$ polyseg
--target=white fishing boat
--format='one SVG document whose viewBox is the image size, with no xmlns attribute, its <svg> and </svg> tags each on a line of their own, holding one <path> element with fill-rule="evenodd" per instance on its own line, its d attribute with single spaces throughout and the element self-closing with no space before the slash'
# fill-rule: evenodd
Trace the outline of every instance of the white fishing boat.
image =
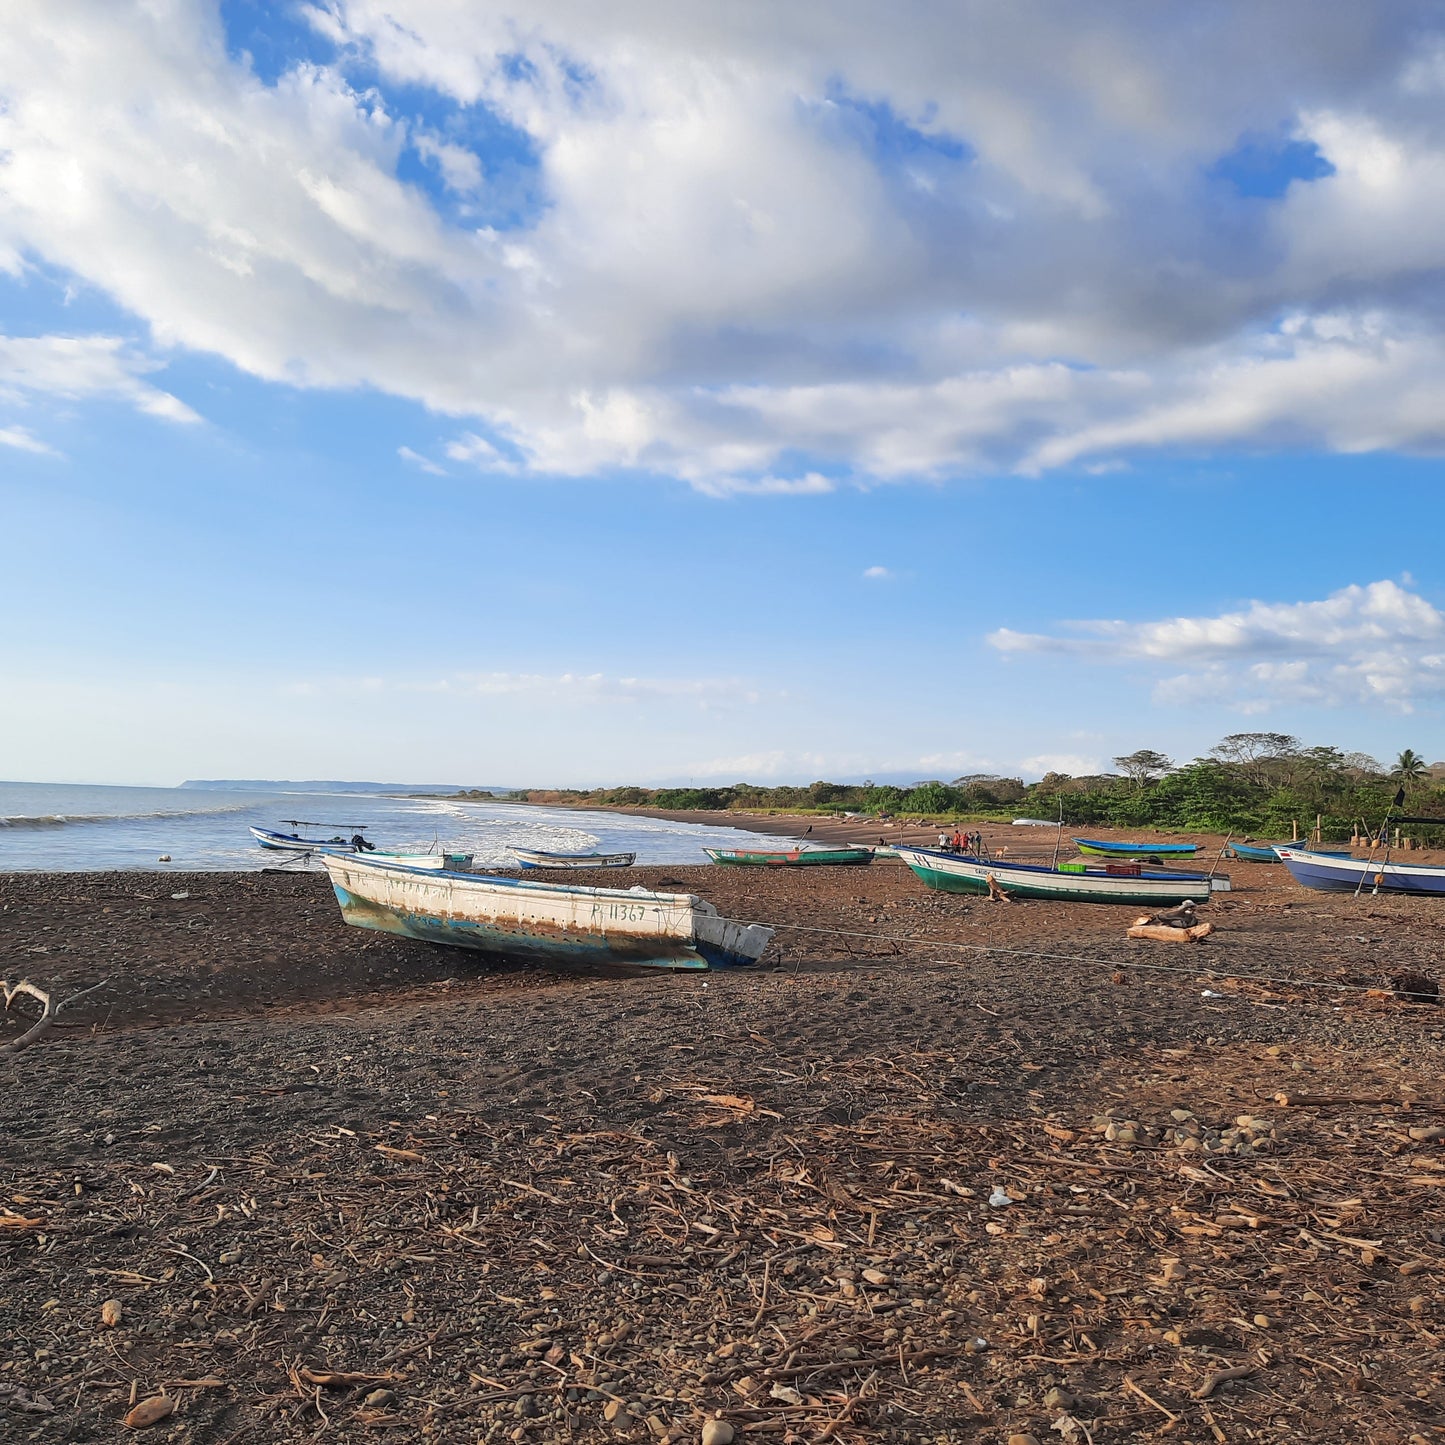
<svg viewBox="0 0 1445 1445">
<path fill-rule="evenodd" d="M 772 935 L 772 929 L 722 918 L 714 906 L 693 895 L 561 885 L 493 876 L 421 870 L 376 862 L 371 855 L 321 854 L 347 924 L 506 957 L 553 963 L 597 963 L 669 969 L 703 969 L 756 964 Z"/>
<path fill-rule="evenodd" d="M 249 830 L 261 847 L 273 851 L 287 852 L 295 855 L 352 854 L 363 851 L 354 839 L 350 841 L 338 836 L 328 840 L 304 838 L 300 836 L 252 826 Z M 473 854 L 433 852 L 398 852 L 379 850 L 365 846 L 365 856 L 379 861 L 428 870 L 450 869 L 460 871 L 469 869 L 473 860 Z"/>
<path fill-rule="evenodd" d="M 637 858 L 634 852 L 610 854 L 590 853 L 559 853 L 528 849 L 512 846 L 509 850 L 522 868 L 612 868 L 632 866 Z"/>
</svg>

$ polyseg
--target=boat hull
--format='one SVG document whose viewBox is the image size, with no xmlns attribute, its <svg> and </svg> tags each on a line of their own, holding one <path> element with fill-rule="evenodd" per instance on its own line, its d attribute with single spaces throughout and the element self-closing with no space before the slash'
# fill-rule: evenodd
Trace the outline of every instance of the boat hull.
<svg viewBox="0 0 1445 1445">
<path fill-rule="evenodd" d="M 252 826 L 248 829 L 255 840 L 261 847 L 269 850 L 293 853 L 314 853 L 324 848 L 337 852 L 354 852 L 352 845 L 344 841 L 306 839 Z"/>
<path fill-rule="evenodd" d="M 421 871 L 375 863 L 362 857 L 323 855 L 345 921 L 351 925 L 507 958 L 568 965 L 603 965 L 671 969 L 727 968 L 756 964 L 772 935 L 772 929 L 722 919 L 712 905 L 692 895 L 554 885 L 483 875 Z"/>
<path fill-rule="evenodd" d="M 1100 840 L 1072 838 L 1081 854 L 1125 860 L 1188 858 L 1195 856 L 1198 851 L 1198 845 L 1167 844 L 1112 843 Z"/>
<path fill-rule="evenodd" d="M 804 848 L 788 850 L 703 849 L 714 863 L 736 866 L 763 866 L 786 867 L 835 865 L 865 865 L 872 862 L 874 855 L 872 849 L 860 847 L 838 848 Z"/>
<path fill-rule="evenodd" d="M 1277 854 L 1297 883 L 1321 891 L 1380 893 L 1386 892 L 1426 896 L 1445 896 L 1445 866 L 1361 859 L 1281 846 Z"/>
<path fill-rule="evenodd" d="M 990 880 L 1010 895 L 1018 898 L 1160 906 L 1190 901 L 1206 903 L 1212 892 L 1228 890 L 1229 879 L 1192 874 L 1144 873 L 1137 876 L 1063 872 L 1043 866 L 1005 863 L 928 850 L 898 846 L 899 856 L 927 886 L 941 891 L 970 894 L 988 894 Z"/>
<path fill-rule="evenodd" d="M 509 850 L 522 868 L 615 868 L 632 866 L 636 859 L 636 853 L 598 854 L 562 854 L 515 848 Z"/>
</svg>

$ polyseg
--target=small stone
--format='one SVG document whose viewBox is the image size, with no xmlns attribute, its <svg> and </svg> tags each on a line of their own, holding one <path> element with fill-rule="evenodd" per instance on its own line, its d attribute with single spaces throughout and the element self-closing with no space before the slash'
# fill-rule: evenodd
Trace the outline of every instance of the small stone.
<svg viewBox="0 0 1445 1445">
<path fill-rule="evenodd" d="M 648 1417 L 647 1426 L 649 1431 L 655 1439 L 663 1439 L 667 1436 L 669 1427 L 665 1421 L 659 1416 L 654 1414 Z"/>
<path fill-rule="evenodd" d="M 121 1301 L 113 1298 L 104 1302 L 101 1308 L 101 1320 L 104 1327 L 114 1327 L 120 1325 L 123 1315 L 123 1307 Z"/>
<path fill-rule="evenodd" d="M 1040 1445 L 1037 1437 L 1030 1433 L 1013 1433 L 1008 1438 L 1007 1445 Z"/>
<path fill-rule="evenodd" d="M 1044 1408 L 1051 1412 L 1060 1412 L 1068 1410 L 1074 1404 L 1074 1396 L 1067 1390 L 1057 1386 L 1049 1389 L 1044 1396 L 1043 1401 Z"/>
<path fill-rule="evenodd" d="M 125 1415 L 124 1424 L 133 1429 L 144 1428 L 158 1423 L 172 1414 L 175 1407 L 175 1401 L 164 1395 L 157 1395 L 137 1404 Z"/>
<path fill-rule="evenodd" d="M 1253 1317 L 1253 1322 L 1258 1328 L 1265 1329 L 1270 1328 L 1270 1318 L 1264 1314 L 1255 1314 Z"/>
<path fill-rule="evenodd" d="M 232 1249 L 222 1252 L 219 1256 L 219 1262 L 223 1265 L 231 1265 L 240 1262 L 243 1256 L 242 1250 L 238 1249 Z"/>
<path fill-rule="evenodd" d="M 1171 1118 L 1176 1122 L 1182 1124 L 1192 1119 L 1195 1117 L 1192 1111 L 1182 1108 L 1177 1108 L 1171 1111 Z"/>
<path fill-rule="evenodd" d="M 885 1286 L 892 1282 L 890 1276 L 884 1272 L 873 1268 L 863 1270 L 863 1279 L 876 1286 Z"/>
<path fill-rule="evenodd" d="M 716 1419 L 709 1419 L 703 1425 L 701 1435 L 701 1445 L 731 1445 L 735 1438 L 734 1427 L 727 1421 Z"/>
<path fill-rule="evenodd" d="M 604 1420 L 625 1429 L 630 1427 L 630 1421 L 627 1417 L 627 1413 L 624 1401 L 614 1398 L 609 1399 L 603 1411 Z M 623 1423 L 619 1424 L 619 1417 Z"/>
<path fill-rule="evenodd" d="M 393 1403 L 396 1397 L 393 1391 L 383 1388 L 379 1388 L 368 1393 L 363 1400 L 364 1405 L 373 1409 L 384 1409 Z"/>
</svg>

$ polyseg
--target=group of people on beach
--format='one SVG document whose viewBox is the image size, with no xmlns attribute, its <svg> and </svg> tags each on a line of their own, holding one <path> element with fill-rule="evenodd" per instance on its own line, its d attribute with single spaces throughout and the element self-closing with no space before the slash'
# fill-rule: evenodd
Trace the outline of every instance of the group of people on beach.
<svg viewBox="0 0 1445 1445">
<path fill-rule="evenodd" d="M 964 832 L 956 829 L 951 836 L 942 830 L 938 836 L 938 846 L 941 851 L 960 853 L 978 853 L 982 846 L 982 836 L 980 832 Z"/>
</svg>

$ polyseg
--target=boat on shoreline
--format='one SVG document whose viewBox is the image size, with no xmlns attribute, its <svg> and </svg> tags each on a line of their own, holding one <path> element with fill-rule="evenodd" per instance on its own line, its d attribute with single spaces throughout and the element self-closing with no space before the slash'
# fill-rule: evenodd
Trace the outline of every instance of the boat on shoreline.
<svg viewBox="0 0 1445 1445">
<path fill-rule="evenodd" d="M 1383 857 L 1360 858 L 1280 845 L 1277 854 L 1297 883 L 1321 891 L 1343 891 L 1375 894 L 1383 892 L 1445 897 L 1445 866 L 1388 860 Z"/>
<path fill-rule="evenodd" d="M 831 865 L 863 865 L 871 863 L 875 855 L 872 847 L 845 845 L 834 846 L 814 845 L 785 850 L 704 848 L 704 852 L 714 863 L 739 866 L 766 866 L 785 867 Z"/>
<path fill-rule="evenodd" d="M 1150 906 L 1208 902 L 1211 892 L 1229 891 L 1230 881 L 1226 876 L 1125 869 L 1117 865 L 1091 869 L 1081 864 L 1054 867 L 980 859 L 973 856 L 895 845 L 899 856 L 929 888 L 955 893 L 988 894 L 998 889 L 1018 898 L 1129 904 Z"/>
<path fill-rule="evenodd" d="M 329 840 L 304 839 L 298 836 L 252 826 L 249 830 L 260 846 L 268 850 L 285 852 L 299 856 L 334 854 L 359 854 L 362 850 L 353 842 L 340 837 Z M 388 862 L 419 869 L 467 871 L 473 863 L 473 854 L 430 852 L 394 852 L 367 848 L 364 855 L 377 861 Z"/>
<path fill-rule="evenodd" d="M 713 905 L 693 895 L 575 886 L 485 875 L 427 871 L 376 862 L 368 855 L 321 854 L 345 921 L 350 925 L 473 950 L 503 958 L 576 965 L 602 964 L 665 969 L 702 969 L 746 966 L 758 962 L 774 930 L 721 917 Z"/>
<path fill-rule="evenodd" d="M 1129 842 L 1116 843 L 1107 841 L 1074 837 L 1072 840 L 1081 854 L 1111 858 L 1140 860 L 1155 859 L 1188 858 L 1197 855 L 1198 844 L 1152 844 Z"/>
<path fill-rule="evenodd" d="M 1259 845 L 1239 843 L 1229 843 L 1225 849 L 1226 854 L 1242 861 L 1252 861 L 1270 863 L 1281 862 L 1277 849 L 1284 847 L 1296 847 L 1300 845 L 1288 843 Z M 1333 850 L 1316 849 L 1310 850 L 1331 857 L 1350 857 L 1348 850 Z"/>
<path fill-rule="evenodd" d="M 555 853 L 512 846 L 508 849 L 522 868 L 615 868 L 632 866 L 637 858 L 635 852 L 610 854 L 588 853 Z"/>
</svg>

